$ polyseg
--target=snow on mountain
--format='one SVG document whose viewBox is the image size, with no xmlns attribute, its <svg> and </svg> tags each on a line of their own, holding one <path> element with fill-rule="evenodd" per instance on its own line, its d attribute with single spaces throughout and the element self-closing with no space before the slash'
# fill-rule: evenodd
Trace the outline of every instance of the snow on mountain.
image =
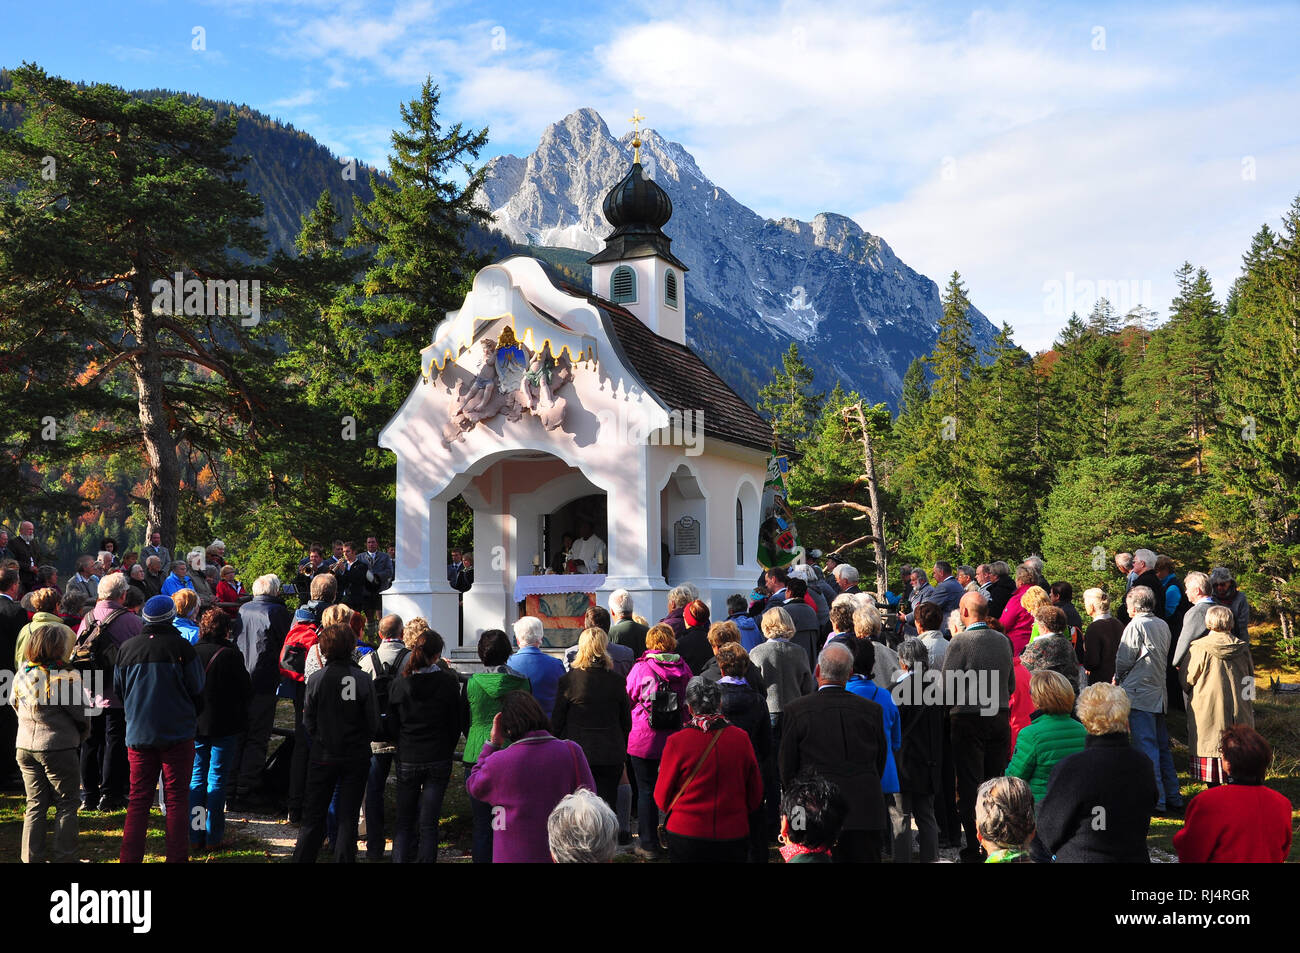
<svg viewBox="0 0 1300 953">
<path fill-rule="evenodd" d="M 829 389 L 837 382 L 871 400 L 896 405 L 906 367 L 934 346 L 941 310 L 938 285 L 900 261 L 883 238 L 866 232 L 847 216 L 823 211 L 808 222 L 788 218 L 777 221 L 762 218 L 709 179 L 686 149 L 651 130 L 642 130 L 642 165 L 673 201 L 673 217 L 663 230 L 673 241 L 673 252 L 691 269 L 686 281 L 688 342 L 742 395 L 752 400 L 792 340 L 799 343 L 801 357 L 817 372 L 817 387 Z M 531 156 L 500 156 L 490 161 L 484 195 L 498 228 L 516 242 L 596 252 L 611 230 L 600 211 L 607 191 L 628 172 L 632 158 L 631 131 L 617 139 L 596 111 L 584 107 L 549 127 Z M 972 309 L 976 346 L 987 347 L 996 331 L 982 314 Z"/>
</svg>

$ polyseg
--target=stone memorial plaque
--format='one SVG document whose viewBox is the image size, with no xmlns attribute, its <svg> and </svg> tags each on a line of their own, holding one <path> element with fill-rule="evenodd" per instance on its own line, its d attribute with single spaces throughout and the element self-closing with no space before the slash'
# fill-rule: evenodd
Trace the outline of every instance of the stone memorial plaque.
<svg viewBox="0 0 1300 953">
<path fill-rule="evenodd" d="M 700 551 L 701 524 L 690 516 L 684 516 L 674 523 L 674 555 L 698 555 Z"/>
</svg>

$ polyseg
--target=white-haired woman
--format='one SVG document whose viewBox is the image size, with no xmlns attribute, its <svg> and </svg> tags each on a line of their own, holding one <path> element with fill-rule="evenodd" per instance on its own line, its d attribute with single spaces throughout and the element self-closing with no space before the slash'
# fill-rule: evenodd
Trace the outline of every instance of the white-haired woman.
<svg viewBox="0 0 1300 953">
<path fill-rule="evenodd" d="M 557 863 L 610 863 L 617 852 L 618 820 L 614 812 L 603 799 L 587 789 L 580 789 L 562 798 L 552 811 L 547 822 L 548 843 L 552 859 Z"/>
<path fill-rule="evenodd" d="M 855 635 L 859 641 L 868 640 L 872 643 L 875 653 L 875 662 L 873 680 L 878 686 L 887 690 L 891 688 L 900 670 L 897 653 L 878 640 L 883 624 L 880 612 L 867 595 L 858 605 L 854 612 L 853 619 Z"/>
<path fill-rule="evenodd" d="M 1090 588 L 1084 592 L 1085 610 L 1092 620 L 1082 635 L 1083 653 L 1083 663 L 1089 685 L 1110 681 L 1114 675 L 1116 654 L 1124 627 L 1120 621 L 1112 616 L 1110 598 L 1106 591 L 1100 588 Z"/>
<path fill-rule="evenodd" d="M 1130 710 L 1129 697 L 1123 689 L 1103 682 L 1089 686 L 1078 696 L 1076 712 L 1087 732 L 1084 750 L 1058 762 L 1037 813 L 1036 851 L 1041 851 L 1042 858 L 1066 862 L 1148 863 L 1147 837 L 1150 817 L 1159 796 L 1151 760 L 1129 742 L 1128 725 Z"/>
</svg>

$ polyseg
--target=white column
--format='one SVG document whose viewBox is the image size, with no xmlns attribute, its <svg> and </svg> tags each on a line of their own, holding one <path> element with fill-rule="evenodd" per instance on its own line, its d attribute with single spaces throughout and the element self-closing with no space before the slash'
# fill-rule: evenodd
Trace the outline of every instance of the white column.
<svg viewBox="0 0 1300 953">
<path fill-rule="evenodd" d="M 425 618 L 433 629 L 443 636 L 450 648 L 455 646 L 458 621 L 458 597 L 446 580 L 447 550 L 447 500 L 435 499 L 426 503 L 424 519 L 403 518 L 403 511 L 399 509 L 397 532 L 397 574 L 392 586 L 383 593 L 383 612 L 397 614 L 405 621 L 418 616 Z"/>
<path fill-rule="evenodd" d="M 474 583 L 463 597 L 463 646 L 476 646 L 479 635 L 485 630 L 498 628 L 507 630 L 515 617 L 513 602 L 513 576 L 511 570 L 511 519 L 505 511 L 502 467 L 497 463 L 488 470 L 487 492 L 481 495 L 467 487 L 464 495 L 474 508 Z"/>
<path fill-rule="evenodd" d="M 660 558 L 659 499 L 647 486 L 648 454 L 645 447 L 628 447 L 626 457 L 626 467 L 618 473 L 621 480 L 607 489 L 607 533 L 608 572 L 598 600 L 605 606 L 609 592 L 619 588 L 627 589 L 632 596 L 636 611 L 654 622 L 666 614 L 666 587 L 659 569 Z"/>
</svg>

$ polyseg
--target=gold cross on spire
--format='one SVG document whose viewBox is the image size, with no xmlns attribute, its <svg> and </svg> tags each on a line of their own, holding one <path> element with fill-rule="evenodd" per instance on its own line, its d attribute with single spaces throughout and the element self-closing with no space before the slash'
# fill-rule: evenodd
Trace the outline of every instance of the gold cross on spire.
<svg viewBox="0 0 1300 953">
<path fill-rule="evenodd" d="M 634 164 L 639 164 L 639 150 L 642 144 L 639 133 L 639 124 L 645 120 L 644 116 L 640 115 L 639 109 L 634 109 L 634 114 L 628 121 L 634 125 L 634 136 L 632 143 L 634 150 Z"/>
</svg>

